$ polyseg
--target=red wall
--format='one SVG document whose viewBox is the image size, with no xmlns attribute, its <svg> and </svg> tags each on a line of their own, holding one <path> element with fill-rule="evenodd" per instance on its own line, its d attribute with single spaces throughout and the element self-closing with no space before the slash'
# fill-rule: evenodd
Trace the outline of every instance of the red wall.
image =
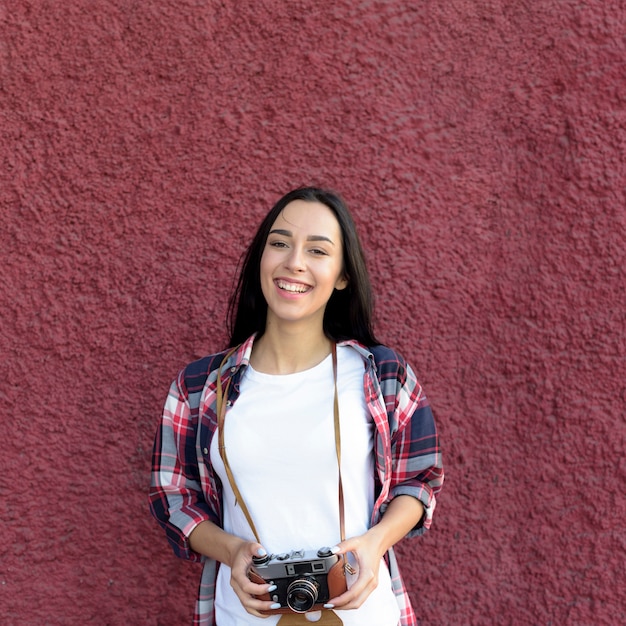
<svg viewBox="0 0 626 626">
<path fill-rule="evenodd" d="M 378 296 L 378 333 L 412 361 L 437 412 L 448 472 L 433 528 L 423 539 L 400 546 L 415 607 L 424 624 L 616 624 L 626 621 L 624 573 L 625 457 L 625 173 L 624 6 L 617 0 L 537 0 L 531 3 L 505 0 L 284 2 L 9 0 L 0 6 L 0 228 L 1 484 L 0 623 L 5 624 L 189 624 L 199 570 L 175 558 L 148 512 L 146 496 L 152 438 L 169 382 L 186 361 L 224 346 L 224 315 L 238 259 L 260 217 L 283 192 L 304 182 L 334 186 L 348 198 L 362 231 Z"/>
</svg>

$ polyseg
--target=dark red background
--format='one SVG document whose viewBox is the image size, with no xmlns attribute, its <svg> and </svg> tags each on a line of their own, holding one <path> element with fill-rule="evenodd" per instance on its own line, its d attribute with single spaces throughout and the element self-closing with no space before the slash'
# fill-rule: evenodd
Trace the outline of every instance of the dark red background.
<svg viewBox="0 0 626 626">
<path fill-rule="evenodd" d="M 282 193 L 303 182 L 332 186 L 346 196 L 360 226 L 377 292 L 378 333 L 411 360 L 435 407 L 445 448 L 447 476 L 433 528 L 422 540 L 401 544 L 400 551 L 415 607 L 424 624 L 616 624 L 625 622 L 625 386 L 625 15 L 622 1 L 513 0 L 252 2 L 79 0 L 36 2 L 8 0 L 0 6 L 1 283 L 1 488 L 0 621 L 4 624 L 188 624 L 199 570 L 175 558 L 148 512 L 146 496 L 152 438 L 169 383 L 183 363 L 225 345 L 224 317 L 237 262 L 259 219 Z"/>
</svg>

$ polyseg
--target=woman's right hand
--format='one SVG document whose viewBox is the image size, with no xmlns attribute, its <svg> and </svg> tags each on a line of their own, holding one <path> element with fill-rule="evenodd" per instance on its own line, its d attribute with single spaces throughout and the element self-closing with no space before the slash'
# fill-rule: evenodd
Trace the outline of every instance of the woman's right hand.
<svg viewBox="0 0 626 626">
<path fill-rule="evenodd" d="M 190 547 L 196 552 L 223 563 L 231 568 L 231 575 L 230 584 L 247 612 L 258 617 L 268 617 L 262 610 L 266 612 L 280 607 L 271 601 L 261 599 L 256 596 L 262 596 L 274 590 L 274 586 L 266 583 L 258 584 L 251 581 L 248 576 L 253 556 L 263 556 L 267 553 L 259 542 L 249 541 L 228 533 L 212 522 L 207 520 L 200 523 L 194 528 L 189 537 Z"/>
<path fill-rule="evenodd" d="M 263 613 L 280 607 L 280 604 L 275 604 L 271 601 L 263 600 L 259 597 L 276 590 L 276 586 L 265 583 L 258 584 L 249 579 L 248 573 L 252 564 L 252 556 L 265 556 L 266 552 L 260 544 L 241 540 L 241 544 L 235 551 L 232 558 L 230 584 L 247 612 L 254 616 L 264 618 L 268 617 L 267 613 Z"/>
</svg>

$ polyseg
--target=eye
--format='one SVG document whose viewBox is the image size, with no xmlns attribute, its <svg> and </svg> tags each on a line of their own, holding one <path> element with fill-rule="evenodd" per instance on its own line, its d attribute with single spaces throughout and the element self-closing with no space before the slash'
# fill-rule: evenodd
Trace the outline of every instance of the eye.
<svg viewBox="0 0 626 626">
<path fill-rule="evenodd" d="M 320 248 L 314 248 L 310 251 L 315 255 L 327 255 L 327 252 L 324 250 Z"/>
<path fill-rule="evenodd" d="M 273 240 L 275 241 L 270 241 L 268 242 L 268 246 L 278 248 L 286 248 L 287 244 L 283 241 L 277 240 Z"/>
</svg>

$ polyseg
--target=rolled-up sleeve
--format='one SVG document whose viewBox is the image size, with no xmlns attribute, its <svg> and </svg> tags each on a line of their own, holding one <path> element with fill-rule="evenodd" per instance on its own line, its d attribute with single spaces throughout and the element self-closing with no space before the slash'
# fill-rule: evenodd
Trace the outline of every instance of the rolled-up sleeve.
<svg viewBox="0 0 626 626">
<path fill-rule="evenodd" d="M 394 461 L 391 492 L 394 497 L 400 495 L 410 495 L 420 500 L 424 506 L 425 514 L 409 535 L 421 534 L 430 528 L 438 494 L 442 487 L 444 476 L 437 433 L 431 431 L 429 424 L 435 425 L 430 407 L 426 405 L 416 410 L 405 428 L 398 432 L 392 446 Z"/>
<path fill-rule="evenodd" d="M 196 526 L 206 520 L 219 522 L 204 498 L 198 466 L 196 447 L 196 436 L 198 425 L 197 417 L 192 416 L 181 373 L 176 381 L 172 383 L 165 404 L 162 417 L 155 436 L 152 460 L 151 485 L 149 496 L 151 513 L 164 529 L 169 542 L 178 557 L 198 562 L 202 557 L 190 548 L 188 538 Z"/>
<path fill-rule="evenodd" d="M 385 397 L 389 409 L 390 399 L 394 403 L 393 412 L 391 439 L 392 471 L 390 490 L 391 497 L 402 495 L 410 495 L 421 501 L 424 506 L 424 514 L 419 522 L 409 533 L 408 537 L 422 534 L 431 527 L 433 515 L 437 501 L 437 497 L 443 485 L 444 474 L 440 444 L 434 416 L 428 401 L 410 366 L 400 360 L 395 379 L 395 399 Z"/>
</svg>

